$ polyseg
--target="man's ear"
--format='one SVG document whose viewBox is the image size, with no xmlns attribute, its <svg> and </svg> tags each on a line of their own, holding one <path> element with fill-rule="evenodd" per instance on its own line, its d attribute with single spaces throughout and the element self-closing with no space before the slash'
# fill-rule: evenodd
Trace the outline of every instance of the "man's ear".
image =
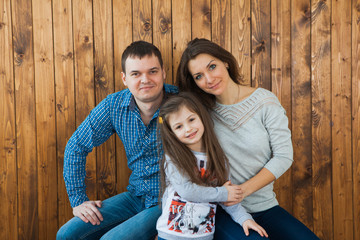
<svg viewBox="0 0 360 240">
<path fill-rule="evenodd" d="M 165 83 L 166 77 L 166 73 L 165 69 L 162 69 L 163 74 L 162 72 L 163 76 L 163 83 Z"/>
<path fill-rule="evenodd" d="M 121 77 L 124 85 L 127 86 L 126 79 L 126 74 L 123 72 L 121 72 Z"/>
</svg>

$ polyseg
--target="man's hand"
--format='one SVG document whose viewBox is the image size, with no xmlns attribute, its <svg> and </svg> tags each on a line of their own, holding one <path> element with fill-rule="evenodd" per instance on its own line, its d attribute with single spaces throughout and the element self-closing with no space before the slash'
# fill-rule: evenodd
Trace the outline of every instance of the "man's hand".
<svg viewBox="0 0 360 240">
<path fill-rule="evenodd" d="M 103 220 L 103 219 L 102 215 L 98 209 L 96 208 L 100 208 L 102 206 L 102 202 L 98 200 L 99 201 L 86 201 L 84 202 L 80 205 L 73 208 L 73 215 L 78 217 L 83 221 L 86 223 L 90 222 L 93 225 L 99 225 L 101 220 L 102 222 Z"/>
<path fill-rule="evenodd" d="M 242 201 L 243 197 L 242 196 L 242 191 L 239 185 L 233 185 L 232 186 L 231 181 L 227 181 L 223 186 L 228 190 L 228 198 L 226 203 L 224 204 L 227 206 L 235 205 L 236 204 Z M 228 204 L 230 205 L 227 205 Z"/>
</svg>

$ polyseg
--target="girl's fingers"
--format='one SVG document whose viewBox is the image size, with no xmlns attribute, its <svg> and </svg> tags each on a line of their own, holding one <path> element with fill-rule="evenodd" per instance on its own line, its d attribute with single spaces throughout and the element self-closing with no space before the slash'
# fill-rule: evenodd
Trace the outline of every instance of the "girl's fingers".
<svg viewBox="0 0 360 240">
<path fill-rule="evenodd" d="M 262 227 L 258 225 L 257 227 L 253 228 L 253 230 L 257 231 L 262 237 L 266 236 L 267 238 L 268 236 L 266 232 Z"/>
<path fill-rule="evenodd" d="M 246 236 L 250 235 L 249 234 L 249 231 L 247 226 L 246 226 L 244 227 L 243 228 Z"/>
</svg>

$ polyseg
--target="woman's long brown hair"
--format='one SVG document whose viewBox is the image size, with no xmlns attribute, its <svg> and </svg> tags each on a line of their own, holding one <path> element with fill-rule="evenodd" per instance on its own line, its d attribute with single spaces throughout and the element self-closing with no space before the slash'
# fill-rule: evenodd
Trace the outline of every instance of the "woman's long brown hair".
<svg viewBox="0 0 360 240">
<path fill-rule="evenodd" d="M 205 92 L 197 86 L 194 80 L 192 75 L 189 70 L 188 65 L 189 61 L 195 58 L 200 54 L 208 54 L 228 64 L 228 69 L 229 75 L 233 81 L 237 84 L 241 84 L 243 78 L 240 74 L 238 64 L 234 56 L 229 52 L 220 46 L 213 42 L 209 40 L 202 38 L 195 38 L 188 43 L 187 47 L 184 51 L 181 58 L 177 71 L 176 80 L 176 84 L 179 88 L 180 91 L 187 91 L 194 92 L 200 98 L 202 103 L 209 109 L 211 109 L 214 107 L 216 99 L 214 95 Z"/>
<path fill-rule="evenodd" d="M 213 128 L 213 123 L 210 115 L 208 111 L 198 98 L 193 94 L 189 92 L 182 92 L 177 95 L 170 97 L 162 106 L 160 110 L 158 127 L 161 136 L 164 153 L 168 155 L 173 163 L 181 173 L 188 176 L 191 182 L 199 185 L 208 186 L 222 186 L 228 179 L 228 161 L 218 141 Z M 168 122 L 169 115 L 180 110 L 181 107 L 186 107 L 192 112 L 196 113 L 200 118 L 204 126 L 204 133 L 202 137 L 203 144 L 207 158 L 207 172 L 206 177 L 200 177 L 196 159 L 193 153 L 184 143 L 180 142 L 172 130 Z M 165 170 L 166 167 L 165 154 L 160 164 L 161 178 L 161 197 L 166 187 Z"/>
</svg>

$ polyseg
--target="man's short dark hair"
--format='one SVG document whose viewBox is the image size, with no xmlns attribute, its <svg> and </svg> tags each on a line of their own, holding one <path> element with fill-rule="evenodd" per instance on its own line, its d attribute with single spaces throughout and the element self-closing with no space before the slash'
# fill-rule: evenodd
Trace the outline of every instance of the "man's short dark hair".
<svg viewBox="0 0 360 240">
<path fill-rule="evenodd" d="M 161 68 L 163 68 L 163 63 L 161 54 L 158 48 L 152 44 L 144 41 L 135 41 L 128 46 L 123 53 L 121 63 L 123 72 L 126 73 L 125 64 L 126 60 L 130 57 L 133 58 L 137 57 L 141 59 L 142 57 L 147 56 L 151 56 L 153 55 L 158 58 Z"/>
</svg>

